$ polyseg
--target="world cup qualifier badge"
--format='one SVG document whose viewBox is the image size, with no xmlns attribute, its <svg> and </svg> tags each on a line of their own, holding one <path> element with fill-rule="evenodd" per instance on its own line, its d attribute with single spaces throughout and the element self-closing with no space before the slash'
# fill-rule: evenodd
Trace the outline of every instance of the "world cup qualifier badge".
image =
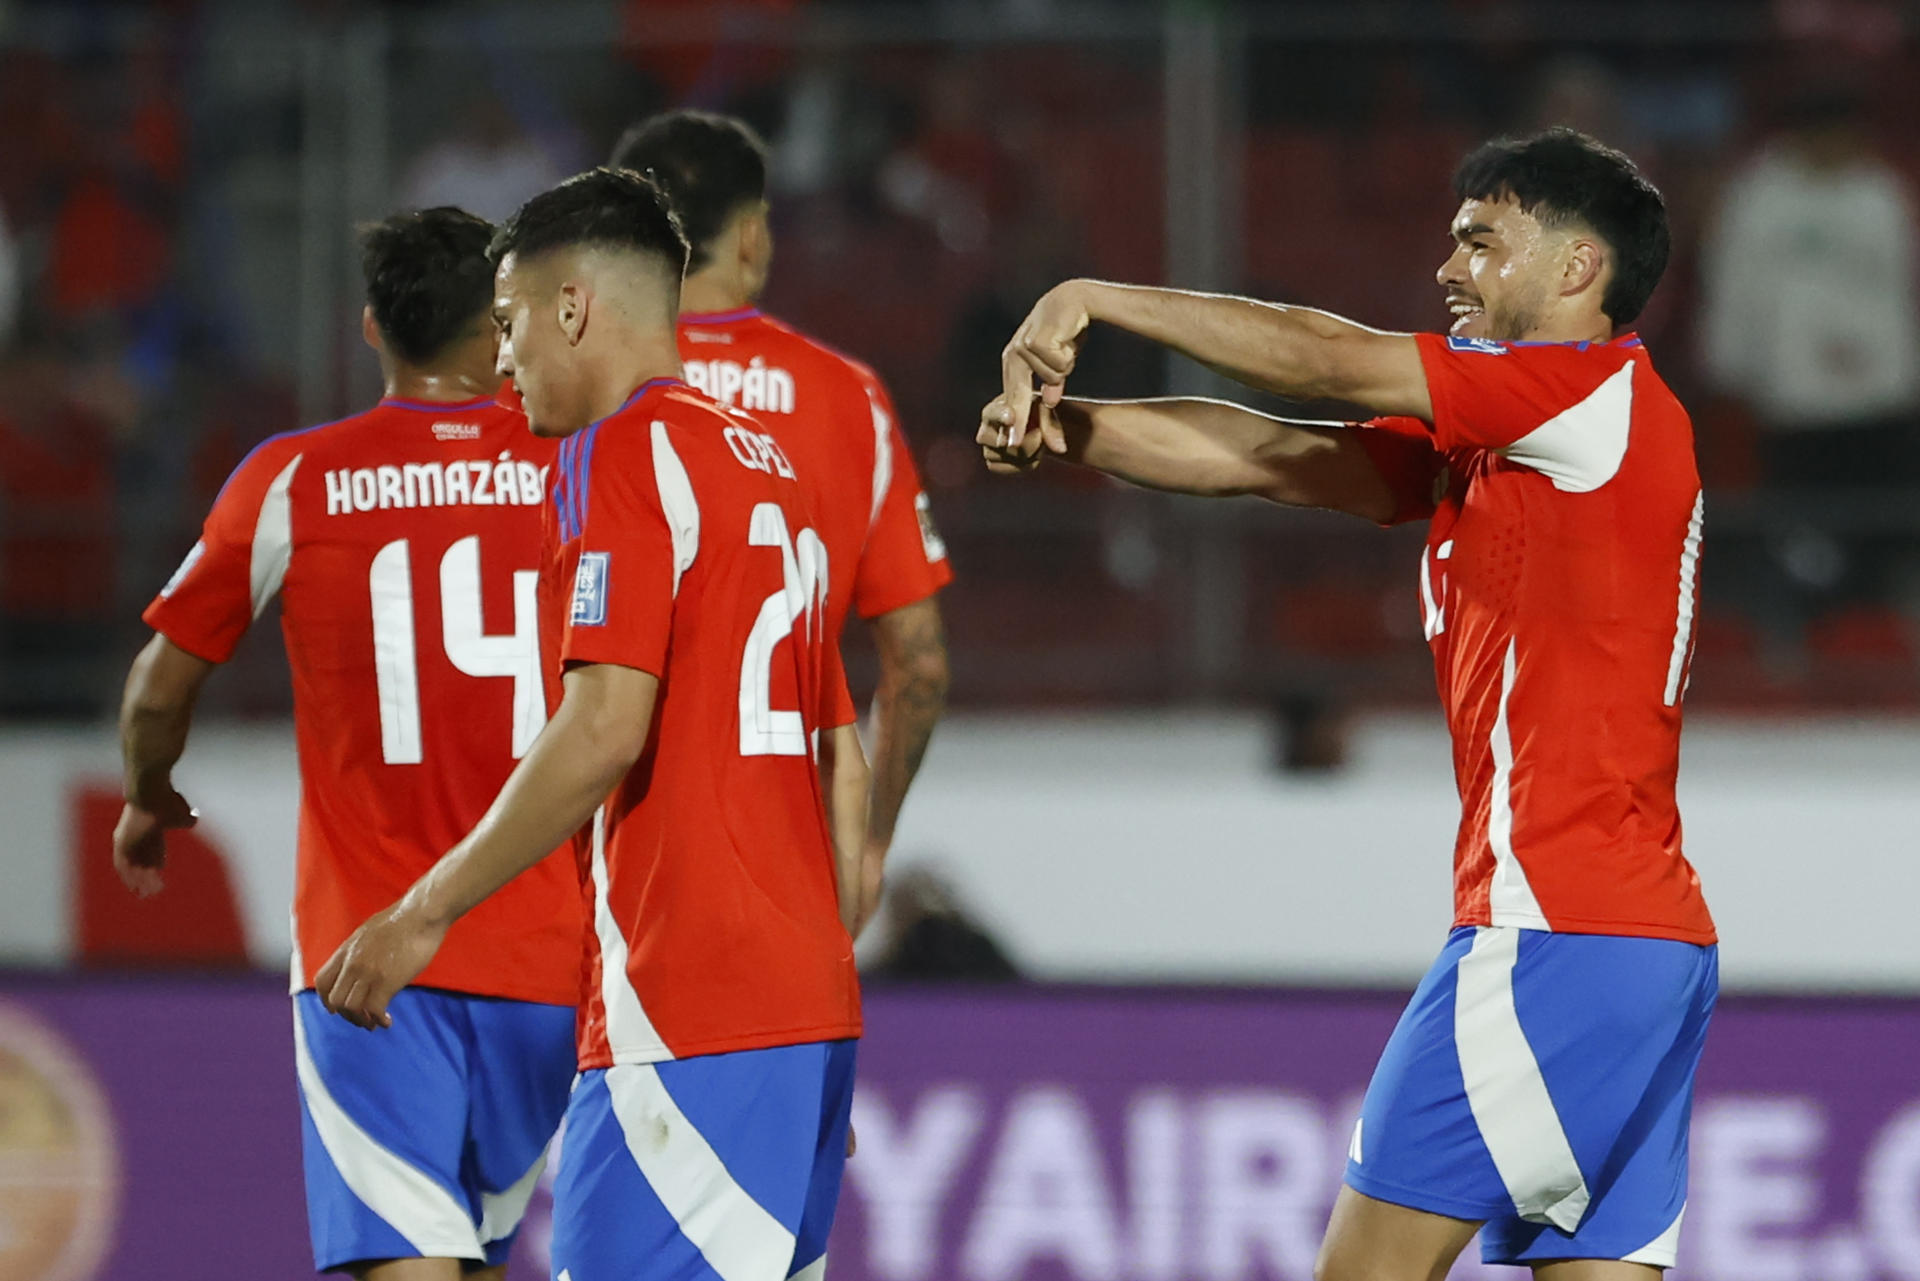
<svg viewBox="0 0 1920 1281">
<path fill-rule="evenodd" d="M 576 626 L 603 626 L 607 619 L 607 595 L 610 552 L 582 552 L 578 565 L 572 598 L 570 620 Z"/>
</svg>

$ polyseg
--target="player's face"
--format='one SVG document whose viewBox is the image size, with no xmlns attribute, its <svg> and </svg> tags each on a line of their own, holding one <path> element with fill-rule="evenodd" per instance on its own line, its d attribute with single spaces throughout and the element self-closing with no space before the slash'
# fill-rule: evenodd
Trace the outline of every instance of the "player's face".
<svg viewBox="0 0 1920 1281">
<path fill-rule="evenodd" d="M 557 322 L 549 289 L 537 273 L 523 269 L 511 253 L 503 258 L 496 272 L 496 290 L 492 316 L 500 337 L 495 372 L 512 380 L 522 401 L 532 432 L 541 436 L 564 437 L 586 425 L 587 418 L 580 411 L 582 398 L 570 385 L 573 350 Z"/>
<path fill-rule="evenodd" d="M 1462 204 L 1450 229 L 1456 246 L 1435 276 L 1446 292 L 1446 302 L 1453 319 L 1450 335 L 1511 341 L 1527 338 L 1541 325 L 1548 313 L 1563 265 L 1554 251 L 1560 237 L 1551 236 L 1534 215 L 1522 211 L 1517 200 L 1511 197 L 1496 201 L 1469 199 Z"/>
</svg>

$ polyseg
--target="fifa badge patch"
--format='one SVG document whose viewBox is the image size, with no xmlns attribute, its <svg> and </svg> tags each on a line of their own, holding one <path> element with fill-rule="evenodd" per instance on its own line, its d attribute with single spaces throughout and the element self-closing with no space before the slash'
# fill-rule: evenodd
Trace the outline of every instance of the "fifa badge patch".
<svg viewBox="0 0 1920 1281">
<path fill-rule="evenodd" d="M 932 518 L 929 498 L 925 492 L 920 492 L 915 499 L 915 507 L 925 555 L 930 563 L 945 559 L 947 555 L 946 545 Z"/>
<path fill-rule="evenodd" d="M 579 560 L 571 603 L 570 620 L 572 624 L 582 626 L 601 626 L 607 622 L 607 595 L 610 552 L 583 552 Z"/>
<path fill-rule="evenodd" d="M 1448 347 L 1455 352 L 1474 352 L 1493 355 L 1507 354 L 1509 349 L 1505 343 L 1490 338 L 1449 336 L 1447 340 Z"/>
</svg>

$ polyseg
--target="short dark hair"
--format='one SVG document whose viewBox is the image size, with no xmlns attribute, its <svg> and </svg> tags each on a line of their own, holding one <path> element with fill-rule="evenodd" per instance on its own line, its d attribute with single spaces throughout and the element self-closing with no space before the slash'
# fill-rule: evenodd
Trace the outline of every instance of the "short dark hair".
<svg viewBox="0 0 1920 1281">
<path fill-rule="evenodd" d="M 494 228 L 485 220 L 457 208 L 444 206 L 394 215 L 359 228 L 366 297 L 380 331 L 394 353 L 409 363 L 424 364 L 441 354 L 475 318 L 487 312 L 493 296 L 493 268 L 487 253 Z"/>
<path fill-rule="evenodd" d="M 651 175 L 667 192 L 693 249 L 689 270 L 706 266 L 712 243 L 740 207 L 765 199 L 768 147 L 755 130 L 738 118 L 694 110 L 678 110 L 655 115 L 627 129 L 614 148 L 611 164 Z"/>
<path fill-rule="evenodd" d="M 1665 270 L 1670 250 L 1670 234 L 1663 196 L 1624 153 L 1572 128 L 1556 127 L 1527 138 L 1490 140 L 1466 156 L 1457 169 L 1453 185 L 1456 198 L 1491 200 L 1514 197 L 1522 209 L 1548 224 L 1581 223 L 1597 234 L 1614 252 L 1614 271 L 1600 306 L 1615 325 L 1629 324 L 1640 314 Z"/>
<path fill-rule="evenodd" d="M 679 220 L 658 184 L 648 177 L 624 168 L 599 167 L 572 177 L 527 201 L 502 226 L 488 250 L 495 265 L 509 253 L 525 259 L 564 247 L 598 247 L 640 252 L 658 258 L 678 280 L 687 267 L 688 247 Z"/>
</svg>

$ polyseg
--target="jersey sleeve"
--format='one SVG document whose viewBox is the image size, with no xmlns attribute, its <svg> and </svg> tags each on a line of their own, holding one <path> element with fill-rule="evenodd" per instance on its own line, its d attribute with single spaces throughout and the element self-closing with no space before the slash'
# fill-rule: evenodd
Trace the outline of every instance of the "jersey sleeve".
<svg viewBox="0 0 1920 1281">
<path fill-rule="evenodd" d="M 872 618 L 924 599 L 946 586 L 952 579 L 946 548 L 932 519 L 930 504 L 885 387 L 875 378 L 864 379 L 875 438 L 873 505 L 867 541 L 855 572 L 852 607 L 863 618 Z"/>
<path fill-rule="evenodd" d="M 822 642 L 820 662 L 820 682 L 816 726 L 824 730 L 834 729 L 855 722 L 859 717 L 847 683 L 841 651 L 837 639 L 829 637 Z"/>
<path fill-rule="evenodd" d="M 1384 524 L 1391 525 L 1430 518 L 1435 513 L 1437 480 L 1447 461 L 1435 447 L 1427 424 L 1416 418 L 1381 418 L 1351 427 L 1393 496 L 1394 513 Z"/>
<path fill-rule="evenodd" d="M 179 648 L 208 662 L 227 662 L 248 627 L 283 585 L 291 555 L 291 484 L 303 458 L 290 435 L 264 441 L 235 470 L 217 496 L 196 543 L 142 615 L 144 621 Z"/>
<path fill-rule="evenodd" d="M 1438 449 L 1489 451 L 1548 476 L 1560 490 L 1587 493 L 1608 481 L 1618 470 L 1626 450 L 1631 413 L 1633 371 L 1641 351 L 1636 338 L 1620 344 L 1523 344 L 1416 334 L 1433 408 L 1432 437 Z"/>
<path fill-rule="evenodd" d="M 693 487 L 665 423 L 655 421 L 649 434 L 629 430 L 603 438 L 598 427 L 571 438 L 556 464 L 569 479 L 561 486 L 571 510 L 560 517 L 563 524 L 578 521 L 580 551 L 561 639 L 560 657 L 562 664 L 611 663 L 664 676 L 675 601 L 682 578 L 698 554 L 699 518 Z"/>
</svg>

